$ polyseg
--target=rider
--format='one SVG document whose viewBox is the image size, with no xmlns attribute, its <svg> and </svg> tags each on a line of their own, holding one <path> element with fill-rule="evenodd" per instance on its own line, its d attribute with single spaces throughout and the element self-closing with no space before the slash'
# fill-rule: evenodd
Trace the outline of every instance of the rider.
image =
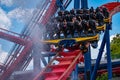
<svg viewBox="0 0 120 80">
<path fill-rule="evenodd" d="M 98 22 L 98 25 L 101 26 L 104 24 L 104 16 L 101 12 L 99 8 L 99 6 L 96 10 L 96 18 Z"/>
<path fill-rule="evenodd" d="M 103 6 L 102 9 L 103 14 L 105 18 L 109 18 L 109 13 L 107 8 Z"/>
<path fill-rule="evenodd" d="M 94 8 L 92 6 L 89 10 L 90 13 L 94 13 Z"/>
<path fill-rule="evenodd" d="M 83 19 L 81 23 L 83 27 L 83 30 L 86 36 L 88 34 L 88 30 L 89 28 L 87 20 Z"/>
<path fill-rule="evenodd" d="M 92 18 L 90 17 L 89 21 L 88 22 L 89 27 L 88 32 L 92 32 L 95 36 L 96 28 L 96 21 Z"/>
<path fill-rule="evenodd" d="M 83 19 L 87 20 L 88 22 L 89 18 L 89 13 L 87 9 L 83 9 L 83 16 L 82 14 Z"/>
<path fill-rule="evenodd" d="M 83 30 L 82 23 L 81 25 L 82 19 L 80 17 L 79 20 L 77 18 L 74 22 L 75 29 L 77 32 L 79 37 L 80 36 L 81 36 Z"/>
</svg>

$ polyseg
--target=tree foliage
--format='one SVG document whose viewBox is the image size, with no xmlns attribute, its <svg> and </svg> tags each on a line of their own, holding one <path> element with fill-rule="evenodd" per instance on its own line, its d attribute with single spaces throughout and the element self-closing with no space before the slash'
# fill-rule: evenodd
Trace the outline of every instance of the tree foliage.
<svg viewBox="0 0 120 80">
<path fill-rule="evenodd" d="M 98 76 L 96 80 L 108 80 L 108 73 L 105 73 L 100 76 Z"/>
<path fill-rule="evenodd" d="M 113 39 L 111 42 L 111 46 L 110 44 L 111 50 L 111 55 L 112 59 L 115 59 L 120 58 L 120 34 L 117 34 Z"/>
</svg>

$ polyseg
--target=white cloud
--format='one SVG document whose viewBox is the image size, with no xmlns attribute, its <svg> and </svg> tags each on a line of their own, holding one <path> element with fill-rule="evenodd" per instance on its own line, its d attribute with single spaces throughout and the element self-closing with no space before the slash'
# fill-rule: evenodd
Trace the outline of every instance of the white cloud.
<svg viewBox="0 0 120 80">
<path fill-rule="evenodd" d="M 17 21 L 24 22 L 24 23 L 28 22 L 33 14 L 33 10 L 35 9 L 27 9 L 23 8 L 25 9 L 18 7 L 20 8 L 17 8 L 9 12 L 8 15 L 11 19 L 16 19 Z"/>
<path fill-rule="evenodd" d="M 2 50 L 1 45 L 0 46 L 0 63 L 4 63 L 5 60 L 8 54 L 8 53 Z"/>
<path fill-rule="evenodd" d="M 34 9 L 39 2 L 40 4 L 44 2 L 47 0 L 0 0 L 0 4 L 3 5 L 7 6 L 8 7 L 14 6 L 19 7 L 21 6 L 23 8 L 29 8 L 34 7 Z M 42 5 L 40 5 L 40 6 L 41 6 Z"/>
<path fill-rule="evenodd" d="M 0 28 L 9 29 L 11 25 L 11 20 L 10 20 L 5 12 L 6 11 L 3 11 L 0 7 Z"/>
<path fill-rule="evenodd" d="M 13 4 L 13 0 L 0 0 L 0 1 L 2 5 L 11 6 Z"/>
<path fill-rule="evenodd" d="M 110 38 L 110 43 L 116 35 L 115 33 L 115 35 L 111 35 Z"/>
</svg>

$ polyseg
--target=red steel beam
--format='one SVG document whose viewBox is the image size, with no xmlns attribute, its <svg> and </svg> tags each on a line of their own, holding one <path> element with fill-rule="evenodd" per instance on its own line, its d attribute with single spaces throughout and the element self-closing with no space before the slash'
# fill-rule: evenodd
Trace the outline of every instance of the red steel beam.
<svg viewBox="0 0 120 80">
<path fill-rule="evenodd" d="M 29 51 L 31 51 L 32 45 L 32 41 L 23 39 L 19 37 L 5 33 L 0 31 L 0 38 L 13 42 L 24 46 L 24 48 L 21 52 L 17 58 L 16 56 L 16 60 L 4 71 L 0 77 L 0 80 L 7 80 L 14 71 L 18 68 L 20 63 L 24 62 L 25 59 L 27 55 L 31 54 L 30 53 Z"/>
<path fill-rule="evenodd" d="M 18 69 L 16 68 L 20 66 L 18 65 L 25 60 L 26 56 L 30 54 L 30 52 L 28 51 L 30 51 L 32 46 L 32 42 L 30 41 L 26 43 L 26 45 L 23 50 L 14 62 L 4 71 L 0 78 L 0 80 L 7 80 L 14 71 L 14 70 Z"/>
<path fill-rule="evenodd" d="M 27 41 L 19 37 L 14 36 L 0 31 L 0 38 L 11 41 L 12 42 L 14 42 L 21 45 L 25 45 Z"/>
<path fill-rule="evenodd" d="M 120 12 L 120 2 L 110 2 L 112 3 L 108 3 L 101 6 L 101 7 L 105 6 L 104 7 L 108 8 L 108 10 L 110 13 L 110 19 L 112 19 L 112 16 L 117 13 Z"/>
<path fill-rule="evenodd" d="M 43 17 L 42 24 L 46 24 L 47 22 L 50 18 L 55 12 L 57 9 L 56 0 L 52 0 L 52 2 L 51 2 L 49 7 L 47 11 L 46 12 Z"/>
</svg>

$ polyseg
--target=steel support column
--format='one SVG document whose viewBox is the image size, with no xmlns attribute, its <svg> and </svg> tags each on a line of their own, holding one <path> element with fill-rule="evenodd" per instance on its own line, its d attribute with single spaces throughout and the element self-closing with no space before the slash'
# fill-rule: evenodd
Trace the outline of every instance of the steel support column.
<svg viewBox="0 0 120 80">
<path fill-rule="evenodd" d="M 103 38 L 99 52 L 97 58 L 96 63 L 93 70 L 91 77 L 91 80 L 96 80 L 96 76 L 97 72 L 100 62 L 104 49 L 106 40 L 105 41 L 106 37 L 106 33 L 105 33 Z"/>
<path fill-rule="evenodd" d="M 90 80 L 91 72 L 91 52 L 90 47 L 89 45 L 88 52 L 84 54 L 85 60 L 84 58 L 85 63 L 84 74 L 85 74 L 85 78 L 83 79 L 88 80 Z"/>
<path fill-rule="evenodd" d="M 80 9 L 80 0 L 74 0 L 74 9 Z"/>
<path fill-rule="evenodd" d="M 88 0 L 81 0 L 81 9 L 88 9 Z"/>
<path fill-rule="evenodd" d="M 63 0 L 56 0 L 56 3 L 58 7 L 62 10 L 66 10 L 65 9 L 63 5 Z"/>
<path fill-rule="evenodd" d="M 92 73 L 91 80 L 95 80 L 96 78 L 97 70 L 99 66 L 100 62 L 103 52 L 105 45 L 106 44 L 107 57 L 107 61 L 108 73 L 108 79 L 111 80 L 112 78 L 112 65 L 111 61 L 110 48 L 110 37 L 109 32 L 111 25 L 108 23 L 106 23 L 106 28 L 104 36 L 102 42 L 99 53 L 98 54 L 98 55 L 95 66 L 94 65 L 94 69 Z"/>
<path fill-rule="evenodd" d="M 107 57 L 107 62 L 108 74 L 108 80 L 112 80 L 112 64 L 111 59 L 110 46 L 110 39 L 109 30 L 110 24 L 108 22 L 106 25 L 107 29 L 106 30 L 106 45 Z"/>
</svg>

